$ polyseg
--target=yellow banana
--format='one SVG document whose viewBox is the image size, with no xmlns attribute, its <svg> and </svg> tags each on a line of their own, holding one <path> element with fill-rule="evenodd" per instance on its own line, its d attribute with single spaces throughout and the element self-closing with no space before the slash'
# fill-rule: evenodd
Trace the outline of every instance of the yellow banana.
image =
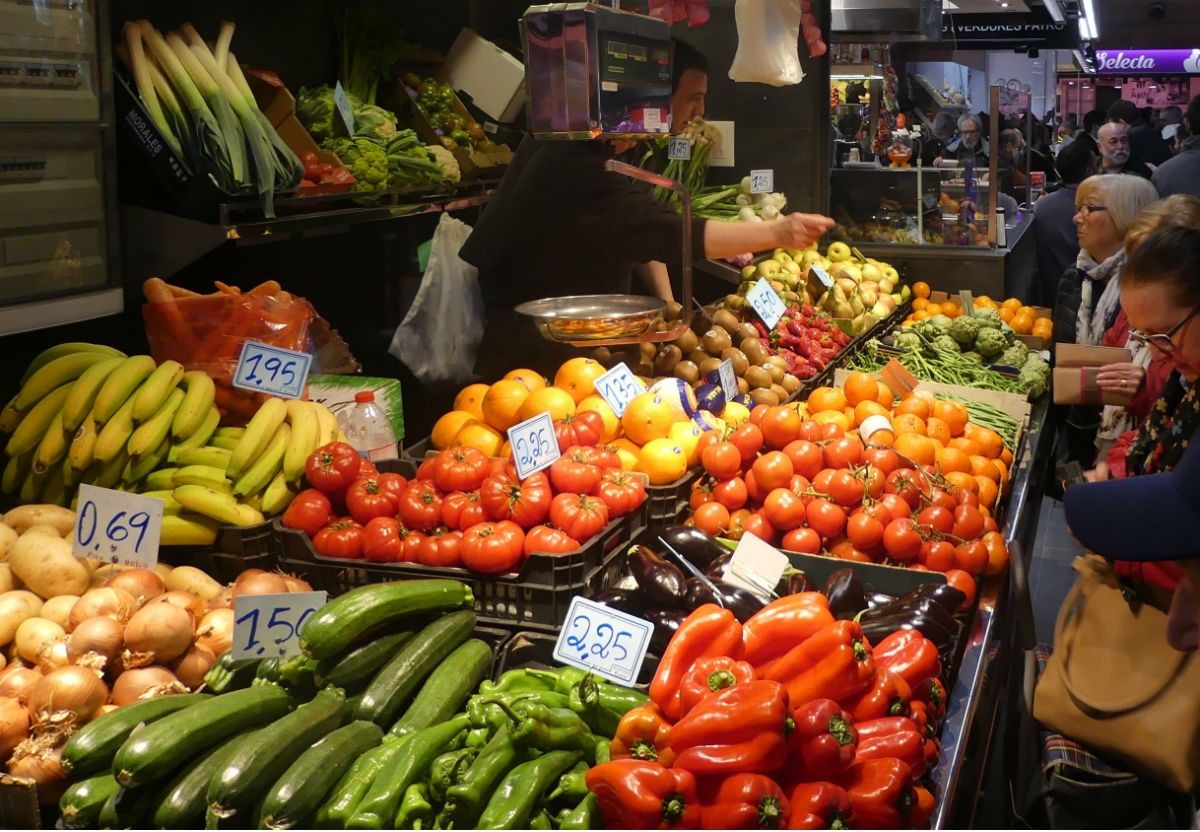
<svg viewBox="0 0 1200 832">
<path fill-rule="evenodd" d="M 175 440 L 183 440 L 195 434 L 206 420 L 215 402 L 215 382 L 205 371 L 188 371 L 182 377 L 182 383 L 186 390 L 186 395 L 175 415 L 171 427 L 171 434 Z"/>
<path fill-rule="evenodd" d="M 243 522 L 245 516 L 240 510 L 239 504 L 231 495 L 201 485 L 185 484 L 174 488 L 174 497 L 185 509 L 208 517 L 227 525 L 248 525 Z"/>
<path fill-rule="evenodd" d="M 97 438 L 94 451 L 95 459 L 103 463 L 107 463 L 116 458 L 119 452 L 126 452 L 129 439 L 133 432 L 133 423 L 132 416 L 133 400 L 130 396 L 104 425 Z"/>
<path fill-rule="evenodd" d="M 91 465 L 94 460 L 95 445 L 98 437 L 98 429 L 95 421 L 89 414 L 77 429 L 68 451 L 68 461 L 73 468 L 78 471 L 84 471 Z"/>
<path fill-rule="evenodd" d="M 34 503 L 39 502 L 43 483 L 46 477 L 46 474 L 37 474 L 31 470 L 26 475 L 19 491 L 19 498 L 22 503 Z"/>
<path fill-rule="evenodd" d="M 129 461 L 122 473 L 122 480 L 128 484 L 135 484 L 140 482 L 159 467 L 166 459 L 170 448 L 169 441 L 164 439 L 157 448 L 147 454 L 139 456 L 130 455 Z"/>
<path fill-rule="evenodd" d="M 263 524 L 266 520 L 262 512 L 250 505 L 238 503 L 237 507 L 238 521 L 233 524 L 242 527 L 246 527 Z"/>
<path fill-rule="evenodd" d="M 121 476 L 129 459 L 127 451 L 121 446 L 116 455 L 106 462 L 97 461 L 100 467 L 93 484 L 106 488 L 115 488 L 121 481 Z"/>
<path fill-rule="evenodd" d="M 317 448 L 338 440 L 340 432 L 335 415 L 324 405 L 317 403 L 312 403 L 313 409 L 317 415 L 320 431 Z"/>
<path fill-rule="evenodd" d="M 245 427 L 220 427 L 215 431 L 215 436 L 222 437 L 228 437 L 236 439 L 240 439 L 245 431 Z"/>
<path fill-rule="evenodd" d="M 22 385 L 45 365 L 58 358 L 76 353 L 98 353 L 105 357 L 126 358 L 125 354 L 117 349 L 104 345 L 81 342 L 66 342 L 46 349 L 31 361 L 21 379 Z"/>
<path fill-rule="evenodd" d="M 285 453 L 283 467 L 287 480 L 298 483 L 304 474 L 306 460 L 318 446 L 320 435 L 320 425 L 315 409 L 322 406 L 298 400 L 292 400 L 287 403 L 288 421 L 291 426 L 291 439 Z"/>
<path fill-rule="evenodd" d="M 174 486 L 178 487 L 182 485 L 197 485 L 232 496 L 232 484 L 225 478 L 225 472 L 218 468 L 208 466 L 192 465 L 177 468 L 172 479 Z"/>
<path fill-rule="evenodd" d="M 258 459 L 271 440 L 279 426 L 283 423 L 287 410 L 285 400 L 275 397 L 268 397 L 247 424 L 244 432 L 233 451 L 227 470 L 229 476 L 235 478 L 241 475 L 252 461 Z"/>
<path fill-rule="evenodd" d="M 177 388 L 171 391 L 157 412 L 140 424 L 130 437 L 127 448 L 132 456 L 141 456 L 160 446 L 167 440 L 175 414 L 185 398 L 185 393 Z M 136 413 L 137 405 L 135 400 L 134 410 Z"/>
<path fill-rule="evenodd" d="M 178 469 L 173 467 L 161 468 L 147 475 L 143 484 L 146 489 L 150 491 L 173 491 L 174 487 L 174 477 Z"/>
<path fill-rule="evenodd" d="M 34 450 L 61 409 L 62 404 L 70 390 L 71 384 L 66 383 L 44 397 L 27 412 L 5 446 L 5 452 L 10 456 L 22 455 Z"/>
<path fill-rule="evenodd" d="M 70 463 L 70 457 L 65 458 L 60 466 L 63 472 L 63 477 L 64 483 L 68 489 L 73 489 L 79 484 L 81 476 L 81 472 L 75 469 Z"/>
<path fill-rule="evenodd" d="M 197 448 L 176 446 L 171 449 L 169 457 L 170 461 L 180 466 L 199 465 L 212 467 L 224 471 L 232 452 L 221 448 L 206 446 Z"/>
<path fill-rule="evenodd" d="M 215 542 L 218 531 L 218 525 L 208 518 L 189 514 L 185 516 L 164 513 L 160 534 L 160 544 L 176 546 L 210 546 Z"/>
<path fill-rule="evenodd" d="M 29 455 L 10 457 L 4 468 L 0 479 L 0 489 L 7 494 L 14 494 L 19 490 L 31 466 L 31 460 Z"/>
<path fill-rule="evenodd" d="M 155 369 L 156 365 L 153 359 L 147 355 L 136 355 L 125 359 L 107 378 L 96 397 L 92 410 L 94 417 L 98 423 L 104 424 L 118 411 Z"/>
<path fill-rule="evenodd" d="M 291 428 L 285 423 L 281 423 L 275 431 L 263 452 L 237 480 L 234 487 L 234 495 L 241 496 L 256 494 L 263 490 L 280 470 L 286 450 L 291 438 Z"/>
<path fill-rule="evenodd" d="M 134 397 L 133 418 L 136 423 L 146 421 L 159 412 L 177 386 L 184 373 L 184 369 L 179 362 L 168 360 L 159 365 L 144 381 Z"/>
<path fill-rule="evenodd" d="M 229 450 L 231 453 L 237 447 L 239 440 L 232 437 L 214 435 L 209 439 L 208 446 Z"/>
<path fill-rule="evenodd" d="M 143 491 L 141 496 L 158 499 L 164 503 L 164 516 L 169 515 L 178 515 L 182 510 L 182 506 L 174 497 L 173 490 L 156 490 L 152 491 Z"/>
<path fill-rule="evenodd" d="M 261 510 L 265 515 L 272 516 L 278 515 L 285 511 L 292 500 L 296 496 L 296 492 L 289 485 L 285 472 L 281 471 L 275 476 L 262 494 L 261 505 Z"/>
<path fill-rule="evenodd" d="M 66 455 L 70 434 L 65 431 L 62 420 L 62 414 L 60 410 L 53 418 L 37 447 L 34 454 L 33 463 L 33 470 L 40 474 L 46 472 Z"/>
<path fill-rule="evenodd" d="M 62 466 L 54 466 L 54 468 L 46 472 L 39 498 L 41 502 L 65 507 L 69 502 L 70 493 L 73 493 L 73 489 L 68 490 L 64 480 Z"/>
<path fill-rule="evenodd" d="M 11 434 L 18 426 L 24 414 L 15 408 L 16 395 L 14 395 L 0 412 L 0 432 Z"/>
<path fill-rule="evenodd" d="M 124 359 L 108 358 L 91 365 L 77 379 L 63 405 L 63 425 L 65 430 L 73 433 L 91 411 L 101 388 L 107 379 L 122 363 Z"/>
<path fill-rule="evenodd" d="M 90 367 L 107 359 L 102 354 L 87 352 L 63 356 L 48 363 L 31 376 L 22 386 L 14 402 L 14 406 L 19 410 L 27 410 L 49 393 L 64 384 L 75 381 Z"/>
<path fill-rule="evenodd" d="M 176 447 L 183 448 L 191 448 L 205 446 L 213 436 L 218 427 L 220 419 L 220 413 L 214 405 L 209 410 L 199 428 L 190 435 L 176 443 Z"/>
</svg>

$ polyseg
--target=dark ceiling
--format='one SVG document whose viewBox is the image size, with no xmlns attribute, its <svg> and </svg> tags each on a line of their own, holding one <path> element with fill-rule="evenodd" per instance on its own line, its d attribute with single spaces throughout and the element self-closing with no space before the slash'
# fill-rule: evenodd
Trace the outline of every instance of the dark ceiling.
<svg viewBox="0 0 1200 832">
<path fill-rule="evenodd" d="M 1100 27 L 1100 45 L 1107 48 L 1173 48 L 1200 47 L 1200 0 L 1094 0 Z M 1162 17 L 1151 17 L 1152 12 L 1163 12 Z"/>
</svg>

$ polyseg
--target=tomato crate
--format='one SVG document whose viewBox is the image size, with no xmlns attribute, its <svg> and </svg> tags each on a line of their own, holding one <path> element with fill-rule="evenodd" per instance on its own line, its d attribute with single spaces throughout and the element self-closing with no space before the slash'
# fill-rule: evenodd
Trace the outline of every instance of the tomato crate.
<svg viewBox="0 0 1200 832">
<path fill-rule="evenodd" d="M 423 438 L 411 444 L 405 443 L 401 451 L 401 458 L 406 461 L 410 462 L 415 466 L 419 466 L 425 459 L 429 451 L 436 450 L 433 446 L 430 435 Z"/>
<path fill-rule="evenodd" d="M 524 668 L 552 668 L 560 665 L 552 656 L 559 635 L 533 631 L 521 631 L 514 634 L 498 655 L 496 660 L 494 678 L 498 679 L 500 675 L 509 670 Z M 659 657 L 647 652 L 635 689 L 646 690 L 658 664 Z"/>
<path fill-rule="evenodd" d="M 672 483 L 660 486 L 647 486 L 646 490 L 650 524 L 656 526 L 671 525 L 681 521 L 687 513 L 692 485 L 701 474 L 700 468 L 690 469 L 682 478 Z"/>
<path fill-rule="evenodd" d="M 189 565 L 200 568 L 222 583 L 231 583 L 245 569 L 256 568 L 271 571 L 277 567 L 278 539 L 270 521 L 247 527 L 223 526 L 219 528 L 214 543 L 208 546 L 163 546 L 160 551 L 162 561 L 174 566 Z"/>
</svg>

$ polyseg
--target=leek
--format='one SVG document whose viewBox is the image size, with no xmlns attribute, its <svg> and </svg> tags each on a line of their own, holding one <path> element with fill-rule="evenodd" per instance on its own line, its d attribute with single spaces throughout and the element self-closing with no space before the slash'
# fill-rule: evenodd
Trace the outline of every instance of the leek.
<svg viewBox="0 0 1200 832">
<path fill-rule="evenodd" d="M 140 28 L 136 25 L 126 23 L 123 32 L 128 52 L 128 62 L 140 97 L 149 117 L 172 150 L 178 159 L 184 159 L 180 140 L 163 112 L 150 71 L 152 67 L 146 57 Z"/>
<path fill-rule="evenodd" d="M 164 110 L 183 146 L 192 145 L 191 125 L 173 89 L 157 65 L 152 62 L 147 62 L 147 68 L 154 86 L 163 106 Z"/>
<path fill-rule="evenodd" d="M 227 73 L 237 89 L 258 119 L 273 148 L 275 157 L 275 184 L 278 189 L 291 189 L 298 186 L 303 176 L 303 165 L 299 158 L 283 140 L 274 127 L 260 110 L 238 62 L 234 54 L 228 53 L 226 67 Z"/>
<path fill-rule="evenodd" d="M 204 53 L 209 55 L 207 47 L 190 24 L 185 24 L 180 28 L 190 42 L 192 49 L 178 33 L 172 32 L 167 37 L 167 41 L 207 102 L 215 117 L 225 141 L 232 178 L 236 184 L 235 191 L 249 181 L 246 154 L 246 137 L 232 106 L 232 102 L 223 94 L 216 80 L 203 62 L 197 59 L 196 48 L 197 42 Z"/>
<path fill-rule="evenodd" d="M 222 21 L 217 40 L 213 50 L 213 57 L 218 66 L 225 67 L 227 64 L 230 45 L 235 28 L 235 24 L 230 21 Z"/>
</svg>

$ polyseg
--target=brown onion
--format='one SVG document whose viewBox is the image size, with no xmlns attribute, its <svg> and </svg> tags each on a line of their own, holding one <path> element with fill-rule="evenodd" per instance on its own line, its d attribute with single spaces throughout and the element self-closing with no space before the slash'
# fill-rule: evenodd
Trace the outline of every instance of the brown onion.
<svg viewBox="0 0 1200 832">
<path fill-rule="evenodd" d="M 115 587 L 99 587 L 87 591 L 72 608 L 69 619 L 69 629 L 72 630 L 85 620 L 97 617 L 109 617 L 125 625 L 136 611 L 139 603 L 127 590 Z"/>
<path fill-rule="evenodd" d="M 127 624 L 124 633 L 126 649 L 122 655 L 123 667 L 130 669 L 157 663 L 169 662 L 181 656 L 192 644 L 194 632 L 194 620 L 188 611 L 172 604 L 150 604 L 138 611 Z"/>
<path fill-rule="evenodd" d="M 288 588 L 287 592 L 307 592 L 312 591 L 312 586 L 306 581 L 296 576 L 284 573 L 281 576 Z"/>
<path fill-rule="evenodd" d="M 219 593 L 209 600 L 208 605 L 210 610 L 223 609 L 228 609 L 232 610 L 233 606 L 234 591 L 232 586 L 222 589 Z"/>
<path fill-rule="evenodd" d="M 47 673 L 55 669 L 66 666 L 72 663 L 69 658 L 66 641 L 62 640 L 54 643 L 40 654 L 38 660 L 38 669 L 43 673 Z"/>
<path fill-rule="evenodd" d="M 37 786 L 37 795 L 40 805 L 45 806 L 55 804 L 60 800 L 68 785 L 68 781 L 61 763 L 62 746 L 49 744 L 45 739 L 27 739 L 15 751 L 7 769 L 12 775 L 33 780 Z"/>
<path fill-rule="evenodd" d="M 5 697 L 0 697 L 0 759 L 6 759 L 18 745 L 27 738 L 29 727 L 29 714 L 25 707 L 16 699 Z"/>
<path fill-rule="evenodd" d="M 172 665 L 172 670 L 181 683 L 191 690 L 195 690 L 203 683 L 205 675 L 215 662 L 216 658 L 215 654 L 202 644 L 196 643 L 185 654 Z"/>
<path fill-rule="evenodd" d="M 165 667 L 156 665 L 126 671 L 119 676 L 113 686 L 112 703 L 118 706 L 123 706 L 141 699 L 170 694 L 187 692 L 173 673 Z"/>
<path fill-rule="evenodd" d="M 186 610 L 197 620 L 203 616 L 208 610 L 208 605 L 203 599 L 184 591 L 169 591 L 154 599 L 151 603 L 169 603 Z"/>
<path fill-rule="evenodd" d="M 79 726 L 92 719 L 108 700 L 108 689 L 96 672 L 87 668 L 71 665 L 51 671 L 41 678 L 30 694 L 28 708 L 35 724 L 65 724 L 69 726 Z"/>
<path fill-rule="evenodd" d="M 124 589 L 134 597 L 139 608 L 148 601 L 161 595 L 166 591 L 164 582 L 155 571 L 145 569 L 129 569 L 114 576 L 105 583 L 107 587 Z"/>
<path fill-rule="evenodd" d="M 0 696 L 16 699 L 23 704 L 27 704 L 32 690 L 42 678 L 42 674 L 36 670 L 20 663 L 14 663 L 0 673 Z"/>
<path fill-rule="evenodd" d="M 99 670 L 111 670 L 123 647 L 124 626 L 118 621 L 105 617 L 96 617 L 83 621 L 67 639 L 67 653 L 71 662 Z"/>
<path fill-rule="evenodd" d="M 195 643 L 205 647 L 217 657 L 231 649 L 234 635 L 234 610 L 226 608 L 210 610 L 201 620 L 195 632 Z"/>
<path fill-rule="evenodd" d="M 233 591 L 233 597 L 270 594 L 280 594 L 289 592 L 288 586 L 282 576 L 277 573 L 268 573 L 258 569 L 258 574 L 251 574 L 243 573 L 234 584 Z"/>
</svg>

